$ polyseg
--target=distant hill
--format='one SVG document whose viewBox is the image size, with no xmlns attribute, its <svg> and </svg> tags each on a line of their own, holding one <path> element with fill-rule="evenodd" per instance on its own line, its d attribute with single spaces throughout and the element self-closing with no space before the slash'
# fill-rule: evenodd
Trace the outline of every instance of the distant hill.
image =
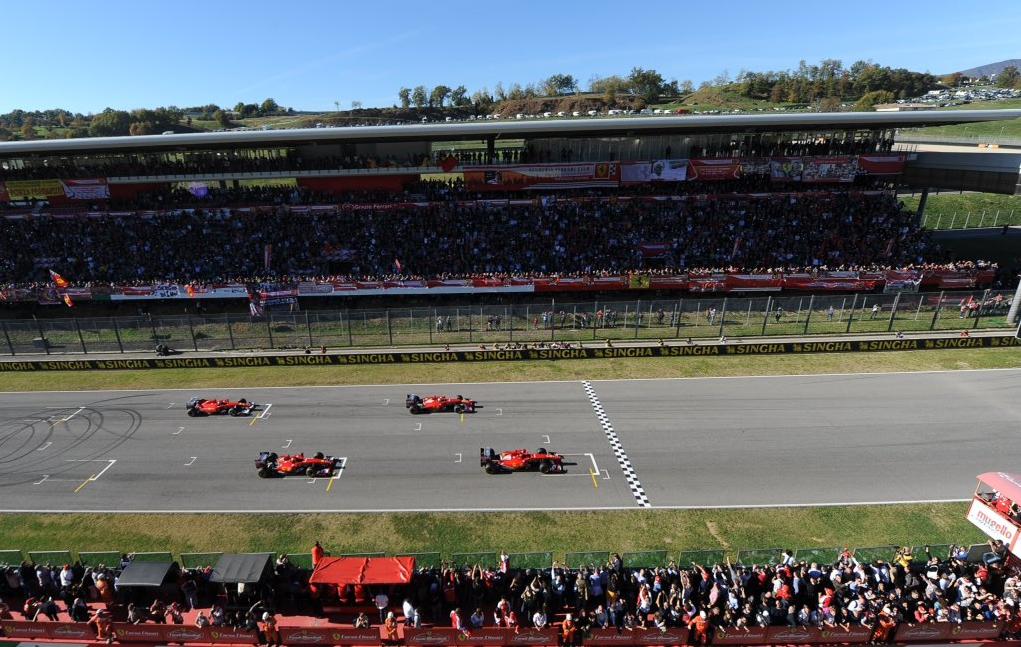
<svg viewBox="0 0 1021 647">
<path fill-rule="evenodd" d="M 960 71 L 964 76 L 973 78 L 997 74 L 1005 68 L 1009 66 L 1014 66 L 1021 69 L 1021 59 L 1016 58 L 988 64 Z"/>
</svg>

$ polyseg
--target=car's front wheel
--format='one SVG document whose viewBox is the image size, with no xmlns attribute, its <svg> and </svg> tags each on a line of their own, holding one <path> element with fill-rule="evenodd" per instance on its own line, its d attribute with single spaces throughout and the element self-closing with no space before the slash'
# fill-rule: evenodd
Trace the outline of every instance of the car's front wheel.
<svg viewBox="0 0 1021 647">
<path fill-rule="evenodd" d="M 552 464 L 548 461 L 542 461 L 539 467 L 539 471 L 544 474 L 549 474 L 552 470 Z"/>
</svg>

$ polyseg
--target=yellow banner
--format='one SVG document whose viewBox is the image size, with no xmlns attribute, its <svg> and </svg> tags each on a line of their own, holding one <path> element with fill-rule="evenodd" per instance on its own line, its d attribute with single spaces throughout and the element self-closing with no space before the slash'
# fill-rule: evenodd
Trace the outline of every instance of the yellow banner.
<svg viewBox="0 0 1021 647">
<path fill-rule="evenodd" d="M 53 196 L 60 196 L 64 195 L 64 190 L 60 181 L 55 179 L 49 180 L 33 180 L 7 181 L 6 186 L 7 192 L 11 199 L 40 198 L 45 198 Z"/>
</svg>

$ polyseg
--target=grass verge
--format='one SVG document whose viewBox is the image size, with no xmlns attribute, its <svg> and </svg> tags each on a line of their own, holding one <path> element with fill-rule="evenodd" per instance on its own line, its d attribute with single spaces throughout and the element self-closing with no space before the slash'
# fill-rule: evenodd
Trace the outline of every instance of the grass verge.
<svg viewBox="0 0 1021 647">
<path fill-rule="evenodd" d="M 966 225 L 971 228 L 1021 224 L 1021 196 L 1016 196 L 982 193 L 965 193 L 961 194 L 932 194 L 927 198 L 923 226 L 930 229 L 962 228 Z M 917 209 L 921 194 L 898 196 L 910 212 Z"/>
<path fill-rule="evenodd" d="M 103 372 L 52 371 L 4 374 L 1 390 L 9 391 L 192 388 L 382 384 L 428 384 L 602 379 L 619 379 L 880 372 L 1004 368 L 1021 368 L 1021 347 L 1003 348 L 901 351 L 866 354 L 857 353 L 774 356 L 729 356 L 709 357 L 519 361 L 476 363 L 441 363 L 406 365 L 378 365 L 171 369 Z"/>
<path fill-rule="evenodd" d="M 965 519 L 967 503 L 816 508 L 628 511 L 560 513 L 497 513 L 242 515 L 175 515 L 172 525 L 162 515 L 0 515 L 1 549 L 99 551 L 241 552 L 265 551 L 307 553 L 317 539 L 333 553 L 382 551 L 391 554 L 438 551 L 446 559 L 458 552 L 552 552 L 559 560 L 568 552 L 591 550 L 629 552 L 665 549 L 671 559 L 686 550 L 723 550 L 733 555 L 740 550 L 781 548 L 830 548 L 982 542 L 982 534 Z"/>
</svg>

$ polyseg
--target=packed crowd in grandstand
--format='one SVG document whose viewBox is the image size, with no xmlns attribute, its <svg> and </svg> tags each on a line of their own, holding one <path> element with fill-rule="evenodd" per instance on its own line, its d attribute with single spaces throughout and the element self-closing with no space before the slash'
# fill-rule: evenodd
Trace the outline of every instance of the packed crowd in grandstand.
<svg viewBox="0 0 1021 647">
<path fill-rule="evenodd" d="M 339 273 L 352 276 L 459 277 L 481 275 L 588 275 L 606 272 L 746 269 L 768 273 L 793 268 L 903 267 L 941 261 L 941 252 L 891 194 L 870 192 L 698 196 L 681 201 L 544 199 L 523 204 L 448 203 L 360 209 L 342 213 L 295 213 L 282 207 L 249 210 L 215 209 L 164 211 L 139 217 L 22 218 L 0 220 L 0 281 L 10 285 L 45 280 L 45 268 L 58 262 L 75 282 L 233 280 L 323 277 Z"/>
<path fill-rule="evenodd" d="M 131 562 L 128 555 L 120 563 L 92 568 L 79 563 L 58 565 L 25 563 L 6 567 L 0 580 L 0 619 L 88 622 L 98 625 L 108 621 L 229 626 L 251 630 L 275 615 L 329 617 L 330 621 L 365 626 L 401 621 L 408 626 L 450 626 L 468 631 L 485 627 L 556 627 L 563 630 L 566 645 L 569 631 L 583 635 L 592 630 L 685 627 L 692 631 L 694 644 L 705 644 L 714 628 L 785 627 L 867 627 L 873 631 L 873 642 L 889 642 L 898 625 L 1004 621 L 1011 636 L 1019 632 L 1018 608 L 1021 579 L 1004 565 L 1007 556 L 1003 544 L 995 541 L 980 561 L 968 561 L 969 549 L 952 547 L 947 555 L 901 549 L 892 562 L 859 560 L 845 550 L 834 563 L 800 561 L 784 550 L 774 564 L 676 564 L 655 568 L 627 568 L 617 553 L 607 563 L 574 569 L 555 563 L 544 569 L 519 568 L 508 555 L 502 555 L 499 567 L 470 566 L 417 569 L 410 584 L 373 587 L 310 584 L 309 571 L 298 568 L 282 555 L 276 559 L 272 576 L 241 588 L 210 583 L 211 568 L 181 570 L 173 584 L 141 595 L 118 587 L 119 572 Z M 325 555 L 318 545 L 313 550 L 313 563 Z"/>
</svg>

